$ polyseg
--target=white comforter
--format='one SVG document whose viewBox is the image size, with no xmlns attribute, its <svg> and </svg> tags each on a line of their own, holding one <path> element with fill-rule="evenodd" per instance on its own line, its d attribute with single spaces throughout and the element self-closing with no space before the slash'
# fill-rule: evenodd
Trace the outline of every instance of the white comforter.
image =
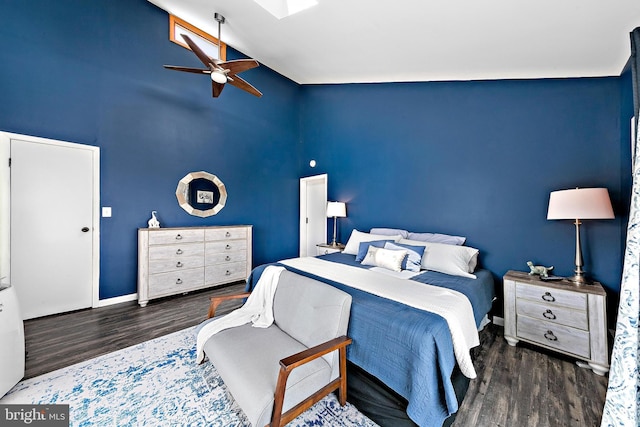
<svg viewBox="0 0 640 427">
<path fill-rule="evenodd" d="M 451 333 L 455 356 L 462 373 L 467 377 L 472 379 L 477 376 L 470 355 L 470 349 L 479 345 L 479 338 L 475 323 L 472 306 L 467 297 L 461 293 L 457 291 L 381 274 L 373 271 L 357 268 L 312 257 L 304 257 L 281 261 L 281 263 L 311 274 L 337 282 L 382 297 L 396 301 L 415 308 L 431 312 L 439 315 L 447 321 Z"/>
</svg>

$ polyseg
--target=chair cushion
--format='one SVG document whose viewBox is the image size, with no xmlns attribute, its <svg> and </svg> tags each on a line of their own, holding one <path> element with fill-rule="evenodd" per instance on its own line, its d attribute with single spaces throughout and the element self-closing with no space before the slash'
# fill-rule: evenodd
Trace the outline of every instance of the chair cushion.
<svg viewBox="0 0 640 427">
<path fill-rule="evenodd" d="M 261 427 L 267 425 L 271 419 L 276 385 L 280 366 L 279 360 L 304 350 L 308 347 L 284 332 L 275 324 L 267 328 L 253 328 L 250 323 L 242 326 L 222 331 L 211 337 L 204 345 L 204 351 L 218 371 L 227 387 L 254 427 Z M 311 395 L 330 381 L 332 369 L 323 358 L 318 358 L 293 370 L 289 376 L 287 383 L 283 408 L 283 413 Z"/>
</svg>

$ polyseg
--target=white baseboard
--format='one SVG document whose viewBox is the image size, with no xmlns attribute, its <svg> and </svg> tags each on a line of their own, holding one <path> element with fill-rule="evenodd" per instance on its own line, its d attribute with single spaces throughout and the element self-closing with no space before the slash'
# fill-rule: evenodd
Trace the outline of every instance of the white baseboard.
<svg viewBox="0 0 640 427">
<path fill-rule="evenodd" d="M 138 295 L 139 294 L 136 293 L 132 294 L 116 297 L 106 299 L 102 300 L 99 300 L 97 306 L 94 307 L 94 308 L 107 306 L 121 303 L 125 302 L 134 301 L 138 299 Z"/>
<path fill-rule="evenodd" d="M 496 325 L 505 327 L 504 326 L 504 318 L 496 316 L 493 316 L 493 323 Z"/>
</svg>

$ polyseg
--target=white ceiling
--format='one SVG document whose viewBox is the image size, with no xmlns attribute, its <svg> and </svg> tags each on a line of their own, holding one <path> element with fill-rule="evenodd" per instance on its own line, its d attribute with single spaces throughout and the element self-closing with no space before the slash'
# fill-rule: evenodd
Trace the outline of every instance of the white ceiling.
<svg viewBox="0 0 640 427">
<path fill-rule="evenodd" d="M 214 12 L 220 13 L 228 20 L 222 27 L 222 40 L 243 53 L 300 84 L 335 83 L 469 80 L 619 76 L 630 55 L 630 32 L 640 24 L 640 0 L 396 0 L 387 2 L 372 0 L 320 0 L 317 6 L 279 20 L 252 0 L 149 0 L 150 2 L 213 35 L 217 35 L 217 23 L 213 18 Z"/>
</svg>

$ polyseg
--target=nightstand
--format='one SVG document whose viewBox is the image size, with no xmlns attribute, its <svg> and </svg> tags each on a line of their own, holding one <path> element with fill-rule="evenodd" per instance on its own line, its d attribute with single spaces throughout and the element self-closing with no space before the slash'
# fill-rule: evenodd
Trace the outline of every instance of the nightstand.
<svg viewBox="0 0 640 427">
<path fill-rule="evenodd" d="M 324 255 L 332 253 L 341 252 L 344 250 L 345 246 L 346 245 L 338 244 L 335 246 L 330 245 L 332 244 L 317 244 L 316 247 L 317 247 L 317 251 L 316 255 Z"/>
<path fill-rule="evenodd" d="M 504 336 L 510 346 L 515 346 L 520 340 L 568 355 L 587 363 L 578 362 L 578 366 L 591 368 L 597 375 L 604 375 L 609 371 L 606 320 L 606 294 L 601 284 L 596 282 L 578 286 L 567 280 L 551 281 L 543 281 L 537 276 L 531 276 L 524 272 L 508 271 L 504 277 Z"/>
</svg>

